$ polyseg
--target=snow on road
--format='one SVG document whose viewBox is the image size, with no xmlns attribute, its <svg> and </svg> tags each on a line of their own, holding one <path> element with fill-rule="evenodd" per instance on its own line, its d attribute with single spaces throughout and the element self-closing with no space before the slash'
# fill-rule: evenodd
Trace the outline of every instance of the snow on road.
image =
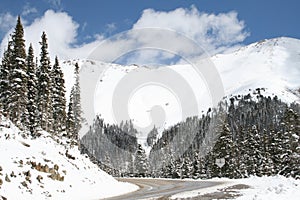
<svg viewBox="0 0 300 200">
<path fill-rule="evenodd" d="M 292 178 L 288 178 L 280 176 L 275 176 L 273 177 L 251 177 L 251 178 L 235 180 L 235 182 L 241 183 L 244 184 L 251 186 L 249 189 L 246 189 L 239 192 L 243 195 L 236 199 L 241 200 L 248 200 L 252 199 L 259 200 L 299 200 L 300 198 L 300 180 L 296 180 Z"/>
<path fill-rule="evenodd" d="M 292 178 L 287 178 L 282 176 L 264 177 L 257 177 L 253 176 L 253 177 L 242 179 L 215 178 L 207 181 L 218 182 L 223 183 L 212 187 L 204 188 L 197 190 L 189 191 L 180 193 L 172 196 L 172 199 L 176 199 L 198 197 L 213 197 L 221 194 L 218 193 L 224 193 L 220 196 L 226 195 L 227 191 L 231 195 L 233 199 L 242 200 L 288 200 L 298 200 L 300 197 L 300 180 L 296 180 Z M 243 186 L 241 187 L 234 187 L 236 186 Z"/>
</svg>

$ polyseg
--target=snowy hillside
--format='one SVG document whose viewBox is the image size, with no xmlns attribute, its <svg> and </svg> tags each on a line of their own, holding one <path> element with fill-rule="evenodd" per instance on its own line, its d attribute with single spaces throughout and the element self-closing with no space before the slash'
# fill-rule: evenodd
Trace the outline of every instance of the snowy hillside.
<svg viewBox="0 0 300 200">
<path fill-rule="evenodd" d="M 203 79 L 199 78 L 191 65 L 176 65 L 157 68 L 143 67 L 134 65 L 128 66 L 123 66 L 115 64 L 109 64 L 98 61 L 81 60 L 65 61 L 62 66 L 66 76 L 66 83 L 68 92 L 73 82 L 72 75 L 73 66 L 77 61 L 81 67 L 81 76 L 83 104 L 86 118 L 91 123 L 95 114 L 101 114 L 107 123 L 119 123 L 120 119 L 125 120 L 131 118 L 137 129 L 143 132 L 149 132 L 155 123 L 160 131 L 184 119 L 189 116 L 200 115 L 213 105 Z M 289 38 L 277 38 L 269 40 L 261 41 L 244 47 L 231 53 L 215 55 L 210 59 L 218 71 L 222 80 L 226 96 L 241 94 L 248 94 L 250 90 L 254 90 L 257 88 L 266 88 L 265 95 L 277 96 L 281 99 L 287 102 L 299 102 L 300 74 L 300 40 Z M 126 92 L 119 97 L 125 98 L 117 101 L 118 104 L 114 104 L 116 98 L 121 90 Z M 179 78 L 175 79 L 169 76 L 170 70 L 179 74 Z M 153 84 L 156 79 L 151 80 L 151 76 L 157 78 L 162 84 Z M 115 105 L 120 104 L 124 105 L 117 108 L 117 112 L 113 109 Z M 134 77 L 137 81 L 140 77 L 144 78 L 143 82 L 134 81 Z M 179 82 L 182 87 L 176 91 L 178 84 Z M 123 82 L 127 78 L 131 78 L 129 82 Z M 183 87 L 181 81 L 189 86 Z M 167 79 L 170 82 L 162 82 Z M 124 86 L 133 84 L 127 88 Z M 121 113 L 127 112 L 127 116 Z M 193 99 L 197 101 L 192 102 Z"/>
<path fill-rule="evenodd" d="M 263 88 L 267 88 L 269 92 L 278 95 L 283 100 L 288 102 L 299 101 L 299 92 L 298 96 L 292 95 L 290 90 L 296 90 L 300 88 L 300 40 L 289 38 L 283 38 L 285 37 L 261 41 L 242 48 L 230 54 L 220 54 L 212 57 L 213 62 L 219 70 L 227 95 L 244 93 L 248 91 L 248 89 Z"/>
<path fill-rule="evenodd" d="M 0 167 L 0 200 L 3 196 L 8 199 L 97 199 L 120 194 L 136 190 L 138 186 L 119 182 L 101 170 L 85 156 L 80 154 L 77 147 L 70 148 L 66 140 L 55 138 L 46 132 L 42 132 L 39 138 L 33 139 L 22 132 L 9 121 L 1 116 L 0 121 L 0 150 L 1 154 Z"/>
</svg>

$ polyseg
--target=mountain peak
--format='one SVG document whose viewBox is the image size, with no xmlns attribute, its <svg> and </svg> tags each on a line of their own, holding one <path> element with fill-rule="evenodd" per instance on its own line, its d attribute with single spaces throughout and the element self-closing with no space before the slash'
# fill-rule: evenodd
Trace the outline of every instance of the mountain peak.
<svg viewBox="0 0 300 200">
<path fill-rule="evenodd" d="M 222 81 L 226 96 L 235 95 L 245 95 L 249 93 L 249 89 L 254 90 L 257 88 L 266 88 L 266 95 L 277 96 L 282 100 L 286 102 L 299 102 L 299 96 L 297 92 L 300 86 L 300 40 L 292 38 L 281 37 L 279 38 L 267 39 L 243 47 L 231 53 L 219 54 L 211 57 L 212 62 L 218 71 Z M 85 92 L 82 96 L 86 97 L 93 90 L 92 98 L 98 103 L 93 105 L 94 113 L 101 115 L 107 123 L 115 123 L 112 104 L 115 93 L 120 85 L 119 83 L 134 72 L 134 77 L 140 79 L 145 76 L 146 67 L 134 65 L 125 66 L 97 61 L 85 60 L 77 60 L 80 66 L 84 76 L 82 80 L 89 82 L 94 77 L 96 86 Z M 182 116 L 179 114 L 181 109 L 179 105 L 185 102 L 177 102 L 177 95 L 167 90 L 167 86 L 163 87 L 148 80 L 147 84 L 136 85 L 135 89 L 130 92 L 127 108 L 131 118 L 137 123 L 142 125 L 150 123 L 149 112 L 154 106 L 160 106 L 164 111 L 168 120 L 164 124 L 162 129 L 167 127 L 182 120 Z M 197 110 L 192 115 L 200 115 L 202 110 L 203 112 L 212 106 L 206 101 L 208 96 L 207 89 L 203 81 L 210 81 L 203 77 L 202 80 L 197 81 L 197 76 L 190 65 L 184 65 L 176 65 L 157 68 L 150 68 L 149 72 L 155 72 L 159 76 L 164 73 L 164 68 L 176 72 L 189 86 L 197 101 L 202 103 Z M 63 66 L 66 76 L 66 82 L 67 91 L 69 91 L 74 78 L 68 67 L 74 61 L 64 62 Z M 165 76 L 164 80 L 172 80 L 172 76 Z M 176 79 L 176 83 L 178 86 L 178 79 Z M 129 84 L 120 84 L 124 86 Z M 88 104 L 92 103 L 89 100 Z"/>
</svg>

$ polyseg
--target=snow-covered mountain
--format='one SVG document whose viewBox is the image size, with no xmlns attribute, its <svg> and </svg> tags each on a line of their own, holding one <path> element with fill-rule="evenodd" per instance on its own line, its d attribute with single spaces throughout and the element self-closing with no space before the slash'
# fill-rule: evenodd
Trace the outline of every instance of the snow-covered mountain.
<svg viewBox="0 0 300 200">
<path fill-rule="evenodd" d="M 212 57 L 213 62 L 219 70 L 225 89 L 227 95 L 244 93 L 249 89 L 262 88 L 267 88 L 269 92 L 278 95 L 283 100 L 288 102 L 295 101 L 299 101 L 299 90 L 297 95 L 292 95 L 290 90 L 294 90 L 295 94 L 300 87 L 300 40 L 296 39 L 282 37 L 268 40 L 264 40 L 244 47 L 230 54 L 220 54 Z"/>
<path fill-rule="evenodd" d="M 66 61 L 62 64 L 66 77 L 66 83 L 69 92 L 73 82 L 72 73 L 73 68 L 71 66 L 78 62 L 81 67 L 81 83 L 84 112 L 88 122 L 92 122 L 94 114 L 99 114 L 104 118 L 107 123 L 119 123 L 121 120 L 132 119 L 138 130 L 144 132 L 148 132 L 154 125 L 162 130 L 184 119 L 189 116 L 200 115 L 212 106 L 212 101 L 205 83 L 205 77 L 201 78 L 191 65 L 177 65 L 154 68 L 134 65 L 128 66 L 124 66 L 97 61 L 85 60 L 75 60 L 71 61 Z M 265 94 L 273 96 L 276 95 L 281 99 L 287 102 L 299 101 L 300 75 L 300 40 L 283 37 L 257 42 L 241 48 L 231 53 L 215 55 L 208 59 L 217 70 L 221 78 L 224 89 L 224 95 L 228 96 L 249 93 L 257 88 L 266 88 Z"/>
<path fill-rule="evenodd" d="M 22 132 L 9 121 L 0 114 L 0 150 L 1 154 L 0 165 L 0 199 L 98 199 L 116 195 L 136 190 L 138 187 L 133 185 L 117 181 L 112 177 L 99 169 L 99 167 L 91 162 L 87 156 L 79 154 L 78 146 L 71 148 L 65 139 L 55 138 L 50 134 L 46 132 L 41 132 L 41 136 L 35 139 Z"/>
<path fill-rule="evenodd" d="M 213 105 L 205 81 L 206 76 L 201 78 L 192 66 L 187 64 L 167 66 L 157 68 L 132 65 L 126 66 L 84 59 L 80 60 L 65 61 L 61 63 L 66 78 L 67 100 L 69 97 L 71 88 L 74 83 L 73 67 L 77 61 L 81 68 L 80 76 L 84 116 L 91 123 L 95 114 L 100 114 L 106 123 L 118 123 L 122 120 L 132 119 L 134 124 L 142 133 L 146 133 L 155 125 L 160 131 L 182 120 L 189 116 L 200 115 Z M 0 167 L 0 196 L 10 199 L 46 199 L 51 197 L 55 199 L 63 199 L 102 198 L 138 189 L 134 186 L 118 182 L 102 171 L 87 158 L 79 153 L 78 148 L 68 148 L 67 141 L 52 136 L 46 132 L 41 132 L 41 136 L 37 139 L 32 139 L 17 128 L 8 120 L 0 116 L 0 150 L 1 154 Z M 249 91 L 258 88 L 266 88 L 265 94 L 272 96 L 276 95 L 281 99 L 287 102 L 300 102 L 300 40 L 289 38 L 277 38 L 269 40 L 265 40 L 249 45 L 230 53 L 216 55 L 209 58 L 210 66 L 214 66 L 219 74 L 224 88 L 225 96 L 253 93 Z M 142 134 L 140 139 L 145 139 Z M 81 133 L 85 134 L 85 128 Z"/>
</svg>

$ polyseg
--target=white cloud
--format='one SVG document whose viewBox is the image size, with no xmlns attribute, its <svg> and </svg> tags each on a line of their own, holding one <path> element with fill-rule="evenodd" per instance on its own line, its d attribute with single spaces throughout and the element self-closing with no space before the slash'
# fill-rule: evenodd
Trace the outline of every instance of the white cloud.
<svg viewBox="0 0 300 200">
<path fill-rule="evenodd" d="M 7 12 L 8 13 L 1 13 L 0 16 L 0 32 L 5 33 L 14 27 L 14 26 L 16 22 L 16 17 L 11 14 Z"/>
<path fill-rule="evenodd" d="M 117 29 L 116 24 L 114 23 L 108 23 L 110 24 L 106 24 L 106 31 L 109 33 L 111 33 Z"/>
<path fill-rule="evenodd" d="M 53 7 L 59 9 L 57 8 L 61 8 L 61 0 L 47 0 L 47 2 L 53 6 Z"/>
<path fill-rule="evenodd" d="M 70 46 L 76 42 L 77 32 L 79 25 L 75 22 L 72 19 L 67 13 L 59 12 L 55 12 L 51 10 L 47 10 L 41 18 L 37 19 L 29 26 L 25 28 L 25 33 L 26 43 L 34 43 L 35 50 L 39 48 L 38 40 L 39 42 L 43 31 L 45 31 L 48 37 L 49 50 L 51 54 L 55 54 L 61 57 L 67 57 L 68 52 L 67 51 L 71 49 Z"/>
<path fill-rule="evenodd" d="M 91 58 L 109 61 L 114 60 L 122 56 L 121 60 L 129 64 L 134 63 L 143 64 L 158 63 L 168 61 L 174 62 L 173 58 L 180 56 L 189 61 L 193 61 L 193 59 L 197 59 L 207 53 L 211 55 L 239 47 L 249 34 L 245 29 L 245 23 L 238 19 L 237 13 L 233 11 L 232 12 L 216 14 L 200 13 L 194 6 L 189 9 L 179 8 L 175 10 L 167 12 L 157 11 L 150 9 L 144 10 L 140 18 L 133 26 L 132 30 L 115 36 L 100 45 L 100 46 Z M 123 54 L 127 52 L 127 58 Z M 178 62 L 184 62 L 182 59 Z M 137 52 L 132 53 L 133 50 Z"/>
<path fill-rule="evenodd" d="M 152 9 L 144 10 L 142 15 L 138 21 L 134 24 L 133 28 L 147 28 L 151 27 L 160 28 L 169 28 L 182 34 L 194 40 L 203 48 L 207 51 L 211 53 L 215 53 L 219 50 L 225 47 L 231 46 L 243 41 L 249 34 L 248 32 L 244 31 L 245 27 L 245 23 L 237 18 L 237 13 L 233 11 L 228 13 L 221 13 L 217 15 L 213 14 L 204 13 L 200 13 L 194 6 L 189 9 L 179 8 L 175 10 L 167 12 L 156 11 Z"/>
<path fill-rule="evenodd" d="M 131 57 L 123 59 L 130 63 L 146 64 L 150 62 L 158 64 L 161 61 L 171 60 L 175 57 L 174 53 L 187 58 L 197 57 L 203 53 L 203 49 L 208 52 L 212 54 L 225 50 L 241 43 L 249 34 L 245 30 L 245 26 L 244 22 L 239 20 L 236 12 L 213 14 L 201 13 L 194 7 L 187 9 L 179 8 L 175 10 L 167 12 L 156 11 L 152 9 L 148 9 L 144 11 L 139 19 L 133 26 L 131 30 L 116 35 L 110 38 L 105 38 L 103 33 L 96 34 L 93 41 L 87 44 L 75 45 L 77 42 L 77 34 L 79 31 L 79 26 L 67 12 L 56 12 L 52 10 L 46 11 L 42 17 L 35 19 L 33 23 L 25 27 L 25 33 L 26 45 L 33 44 L 36 56 L 38 56 L 40 51 L 40 47 L 39 43 L 42 32 L 45 31 L 48 37 L 49 50 L 52 60 L 56 54 L 61 59 L 88 58 L 93 51 L 92 58 L 107 61 L 115 60 L 123 56 L 128 52 Z M 8 14 L 0 19 L 10 23 L 0 23 L 1 24 L 15 24 L 15 17 Z M 115 24 L 108 24 L 107 28 L 112 31 L 116 28 Z M 7 42 L 5 37 L 0 46 L 2 51 Z M 0 28 L 8 30 L 12 25 Z M 204 49 L 198 48 L 195 44 L 199 45 Z M 61 3 L 56 0 L 52 2 Z M 129 53 L 136 50 L 136 53 Z"/>
<path fill-rule="evenodd" d="M 87 57 L 90 50 L 96 45 L 97 41 L 77 47 L 73 45 L 76 43 L 77 33 L 79 25 L 74 21 L 71 16 L 64 12 L 55 12 L 52 10 L 47 10 L 43 16 L 34 20 L 33 23 L 27 26 L 24 26 L 25 32 L 25 36 L 26 44 L 27 48 L 31 42 L 34 48 L 35 56 L 38 56 L 40 52 L 40 47 L 39 42 L 41 39 L 42 32 L 45 31 L 47 35 L 48 41 L 49 52 L 52 60 L 57 55 L 60 59 L 83 58 Z M 1 44 L 2 53 L 7 44 L 8 35 L 11 33 L 9 32 L 3 40 Z M 14 17 L 13 24 L 15 25 L 16 21 Z"/>
<path fill-rule="evenodd" d="M 37 13 L 37 9 L 34 7 L 32 7 L 28 2 L 23 8 L 22 12 L 22 16 L 26 16 L 34 13 Z"/>
</svg>

